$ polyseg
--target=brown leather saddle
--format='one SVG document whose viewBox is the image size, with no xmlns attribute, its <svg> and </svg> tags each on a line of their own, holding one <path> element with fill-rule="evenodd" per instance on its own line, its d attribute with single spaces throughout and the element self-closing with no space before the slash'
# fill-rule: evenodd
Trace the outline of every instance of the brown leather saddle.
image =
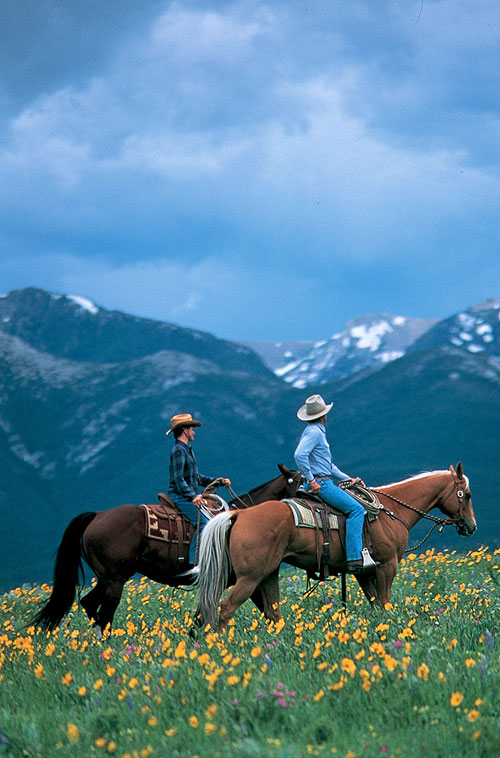
<svg viewBox="0 0 500 758">
<path fill-rule="evenodd" d="M 143 504 L 139 506 L 145 511 L 145 533 L 147 538 L 168 543 L 173 546 L 178 562 L 188 564 L 189 548 L 197 527 L 185 516 L 179 510 L 172 499 L 163 492 L 157 494 L 159 504 Z M 222 510 L 221 499 L 216 496 L 204 496 L 205 503 L 202 510 L 209 518 L 214 516 Z"/>
<path fill-rule="evenodd" d="M 292 508 L 293 501 L 310 510 L 313 516 L 311 523 L 319 536 L 321 530 L 322 544 L 318 539 L 317 552 L 318 565 L 317 574 L 314 578 L 325 579 L 328 575 L 345 572 L 344 567 L 333 567 L 329 565 L 330 551 L 330 532 L 333 528 L 338 531 L 340 541 L 345 556 L 346 526 L 347 517 L 345 513 L 326 503 L 319 497 L 306 490 L 298 490 L 295 497 L 285 500 Z M 378 500 L 372 493 L 358 485 L 356 489 L 356 494 L 350 492 L 364 507 L 366 512 L 363 526 L 362 539 L 364 548 L 371 552 L 373 545 L 368 522 L 377 518 L 380 505 Z"/>
</svg>

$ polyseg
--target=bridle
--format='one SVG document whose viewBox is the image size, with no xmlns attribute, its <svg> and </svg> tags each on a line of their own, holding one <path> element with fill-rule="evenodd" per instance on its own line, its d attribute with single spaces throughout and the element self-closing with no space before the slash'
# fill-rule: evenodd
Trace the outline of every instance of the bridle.
<svg viewBox="0 0 500 758">
<path fill-rule="evenodd" d="M 371 491 L 386 497 L 412 511 L 417 513 L 423 518 L 433 522 L 433 525 L 423 539 L 416 545 L 404 551 L 407 553 L 419 548 L 430 536 L 435 528 L 439 526 L 439 533 L 443 532 L 445 526 L 450 525 L 458 526 L 464 522 L 463 512 L 465 508 L 465 501 L 471 498 L 468 491 L 465 478 L 464 480 L 466 487 L 464 488 L 455 471 L 451 471 L 454 480 L 451 484 L 452 490 L 456 488 L 456 493 L 459 504 L 459 510 L 457 518 L 445 517 L 437 517 L 413 506 L 386 492 L 370 488 Z M 403 524 L 409 532 L 410 526 L 406 521 L 393 511 L 381 504 L 380 510 L 393 519 L 397 520 Z"/>
</svg>

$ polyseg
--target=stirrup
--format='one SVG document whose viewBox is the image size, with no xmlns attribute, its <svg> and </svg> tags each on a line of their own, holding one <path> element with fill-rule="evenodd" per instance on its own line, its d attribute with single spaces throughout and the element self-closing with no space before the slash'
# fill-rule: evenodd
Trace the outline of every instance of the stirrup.
<svg viewBox="0 0 500 758">
<path fill-rule="evenodd" d="M 362 550 L 362 558 L 363 562 L 362 567 L 362 571 L 365 572 L 373 571 L 376 567 L 380 565 L 380 562 L 374 560 L 369 551 L 365 546 Z"/>
</svg>

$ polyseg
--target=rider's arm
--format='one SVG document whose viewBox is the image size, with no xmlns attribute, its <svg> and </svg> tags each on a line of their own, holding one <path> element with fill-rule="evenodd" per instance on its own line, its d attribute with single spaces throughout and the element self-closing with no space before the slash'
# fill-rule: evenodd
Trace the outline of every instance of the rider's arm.
<svg viewBox="0 0 500 758">
<path fill-rule="evenodd" d="M 193 500 L 197 494 L 192 486 L 185 480 L 184 476 L 186 460 L 186 455 L 183 449 L 179 446 L 173 449 L 171 455 L 171 474 L 174 482 L 176 491 L 188 500 Z"/>
<path fill-rule="evenodd" d="M 294 454 L 295 461 L 299 469 L 307 481 L 310 482 L 313 480 L 313 476 L 310 466 L 310 457 L 311 453 L 316 446 L 320 438 L 317 428 L 313 426 L 309 426 L 304 430 Z"/>
<path fill-rule="evenodd" d="M 349 476 L 343 472 L 332 462 L 331 467 L 332 465 L 332 475 L 336 478 L 342 481 L 346 481 L 351 479 L 352 477 Z"/>
</svg>

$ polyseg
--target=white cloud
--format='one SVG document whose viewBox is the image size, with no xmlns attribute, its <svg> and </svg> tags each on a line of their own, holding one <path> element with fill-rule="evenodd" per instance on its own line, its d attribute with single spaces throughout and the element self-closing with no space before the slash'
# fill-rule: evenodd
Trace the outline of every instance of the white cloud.
<svg viewBox="0 0 500 758">
<path fill-rule="evenodd" d="M 436 260 L 436 251 L 449 261 L 457 256 L 475 270 L 481 260 L 496 251 L 499 185 L 498 162 L 484 157 L 500 152 L 498 118 L 465 100 L 447 109 L 451 90 L 460 93 L 462 44 L 476 81 L 488 84 L 492 75 L 471 54 L 482 46 L 488 61 L 498 46 L 498 30 L 480 26 L 493 21 L 484 1 L 478 0 L 472 19 L 469 3 L 445 2 L 408 5 L 336 2 L 306 6 L 249 0 L 200 8 L 171 3 L 144 36 L 128 39 L 96 78 L 39 95 L 4 129 L 0 152 L 0 183 L 5 188 L 0 216 L 11 237 L 8 248 L 50 257 L 51 251 L 63 250 L 60 273 L 48 266 L 62 290 L 86 293 L 108 305 L 121 289 L 138 309 L 151 291 L 150 302 L 162 303 L 168 283 L 189 283 L 190 296 L 161 317 L 177 319 L 202 313 L 214 279 L 229 291 L 238 290 L 240 276 L 247 277 L 252 297 L 259 297 L 258 265 L 278 288 L 285 267 L 287 287 L 298 294 L 296 270 L 302 273 L 304 257 L 335 284 L 341 267 L 399 264 L 408 257 L 413 263 L 412 273 Z M 469 245 L 479 224 L 491 230 L 480 256 Z M 161 263 L 127 264 L 132 259 L 150 260 L 161 256 Z M 217 285 L 213 299 L 224 297 Z"/>
<path fill-rule="evenodd" d="M 238 3 L 226 7 L 223 11 L 186 9 L 175 2 L 158 20 L 153 27 L 149 49 L 150 55 L 155 56 L 173 53 L 184 60 L 188 57 L 191 61 L 212 60 L 229 62 L 237 56 L 248 53 L 255 39 L 260 36 L 272 36 L 275 31 L 276 19 L 269 6 L 252 3 Z"/>
</svg>

